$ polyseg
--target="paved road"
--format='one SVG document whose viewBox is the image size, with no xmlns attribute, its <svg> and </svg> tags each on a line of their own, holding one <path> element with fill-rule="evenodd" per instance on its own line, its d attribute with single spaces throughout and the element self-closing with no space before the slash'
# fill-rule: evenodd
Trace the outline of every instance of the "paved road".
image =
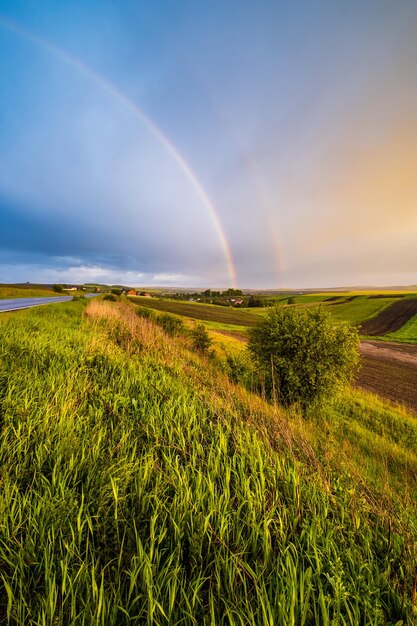
<svg viewBox="0 0 417 626">
<path fill-rule="evenodd" d="M 10 311 L 29 308 L 42 305 L 63 302 L 72 300 L 72 296 L 58 296 L 52 297 L 38 297 L 26 298 L 4 299 L 0 299 L 0 312 Z M 83 294 L 88 298 L 94 297 L 101 294 L 94 293 Z"/>
</svg>

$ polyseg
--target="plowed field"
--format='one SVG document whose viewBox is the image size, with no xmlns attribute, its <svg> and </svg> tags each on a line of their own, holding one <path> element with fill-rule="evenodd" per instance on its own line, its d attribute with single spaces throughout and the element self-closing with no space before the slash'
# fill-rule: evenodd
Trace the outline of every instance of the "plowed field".
<svg viewBox="0 0 417 626">
<path fill-rule="evenodd" d="M 375 336 L 380 336 L 397 331 L 410 319 L 417 313 L 417 298 L 405 298 L 390 305 L 373 318 L 362 323 L 360 327 L 360 332 L 362 335 Z"/>
<path fill-rule="evenodd" d="M 172 313 L 196 320 L 209 321 L 240 326 L 250 326 L 255 324 L 259 321 L 259 317 L 252 313 L 246 310 L 242 310 L 234 307 L 226 307 L 209 304 L 152 298 L 138 297 L 130 297 L 129 299 L 136 304 L 142 307 L 150 308 L 160 312 Z"/>
<path fill-rule="evenodd" d="M 356 385 L 375 393 L 394 402 L 407 405 L 413 412 L 417 413 L 417 346 L 401 345 L 375 341 L 373 342 L 361 342 L 362 368 L 356 381 Z"/>
</svg>

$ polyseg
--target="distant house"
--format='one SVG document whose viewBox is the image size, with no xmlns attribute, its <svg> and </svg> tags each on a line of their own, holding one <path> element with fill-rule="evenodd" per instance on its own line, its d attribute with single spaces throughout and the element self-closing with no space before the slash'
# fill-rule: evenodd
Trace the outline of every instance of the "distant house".
<svg viewBox="0 0 417 626">
<path fill-rule="evenodd" d="M 232 302 L 234 302 L 234 306 L 241 306 L 244 302 L 244 300 L 242 299 L 236 299 Z"/>
<path fill-rule="evenodd" d="M 130 296 L 136 296 L 137 294 L 136 290 L 132 289 L 131 289 L 127 291 L 127 295 Z"/>
<path fill-rule="evenodd" d="M 63 290 L 68 291 L 77 291 L 77 288 L 75 287 L 63 287 Z"/>
</svg>

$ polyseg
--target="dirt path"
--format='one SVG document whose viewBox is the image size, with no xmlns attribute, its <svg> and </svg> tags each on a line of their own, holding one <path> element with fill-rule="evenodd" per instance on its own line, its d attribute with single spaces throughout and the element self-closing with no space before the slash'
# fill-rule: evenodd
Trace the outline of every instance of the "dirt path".
<svg viewBox="0 0 417 626">
<path fill-rule="evenodd" d="M 356 385 L 379 395 L 397 403 L 407 405 L 413 412 L 417 413 L 417 346 L 384 342 L 365 341 L 361 343 L 362 368 L 356 381 Z"/>
<path fill-rule="evenodd" d="M 372 357 L 395 362 L 400 362 L 417 366 L 417 345 L 403 344 L 379 341 L 361 341 L 361 353 L 365 356 Z"/>
</svg>

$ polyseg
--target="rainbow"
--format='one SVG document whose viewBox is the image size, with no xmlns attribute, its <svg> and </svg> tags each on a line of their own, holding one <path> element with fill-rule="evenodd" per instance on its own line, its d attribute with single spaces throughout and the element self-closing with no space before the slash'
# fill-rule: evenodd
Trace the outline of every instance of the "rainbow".
<svg viewBox="0 0 417 626">
<path fill-rule="evenodd" d="M 229 277 L 233 287 L 237 288 L 237 272 L 231 249 L 226 237 L 225 232 L 217 211 L 214 205 L 199 179 L 183 155 L 168 137 L 144 111 L 120 89 L 100 74 L 96 72 L 77 57 L 69 53 L 57 45 L 14 22 L 0 15 L 0 26 L 9 31 L 21 37 L 72 67 L 95 83 L 121 103 L 147 127 L 175 161 L 190 182 L 209 214 L 220 243 L 226 261 Z"/>
<path fill-rule="evenodd" d="M 269 193 L 266 187 L 264 178 L 256 161 L 251 154 L 246 148 L 242 139 L 239 131 L 231 125 L 229 120 L 224 113 L 212 91 L 208 88 L 207 84 L 200 75 L 194 75 L 194 79 L 198 80 L 200 88 L 205 92 L 205 96 L 227 133 L 229 138 L 233 143 L 245 167 L 253 182 L 258 198 L 272 246 L 278 283 L 284 271 L 284 260 L 282 252 L 282 246 L 280 242 L 279 231 Z"/>
</svg>

